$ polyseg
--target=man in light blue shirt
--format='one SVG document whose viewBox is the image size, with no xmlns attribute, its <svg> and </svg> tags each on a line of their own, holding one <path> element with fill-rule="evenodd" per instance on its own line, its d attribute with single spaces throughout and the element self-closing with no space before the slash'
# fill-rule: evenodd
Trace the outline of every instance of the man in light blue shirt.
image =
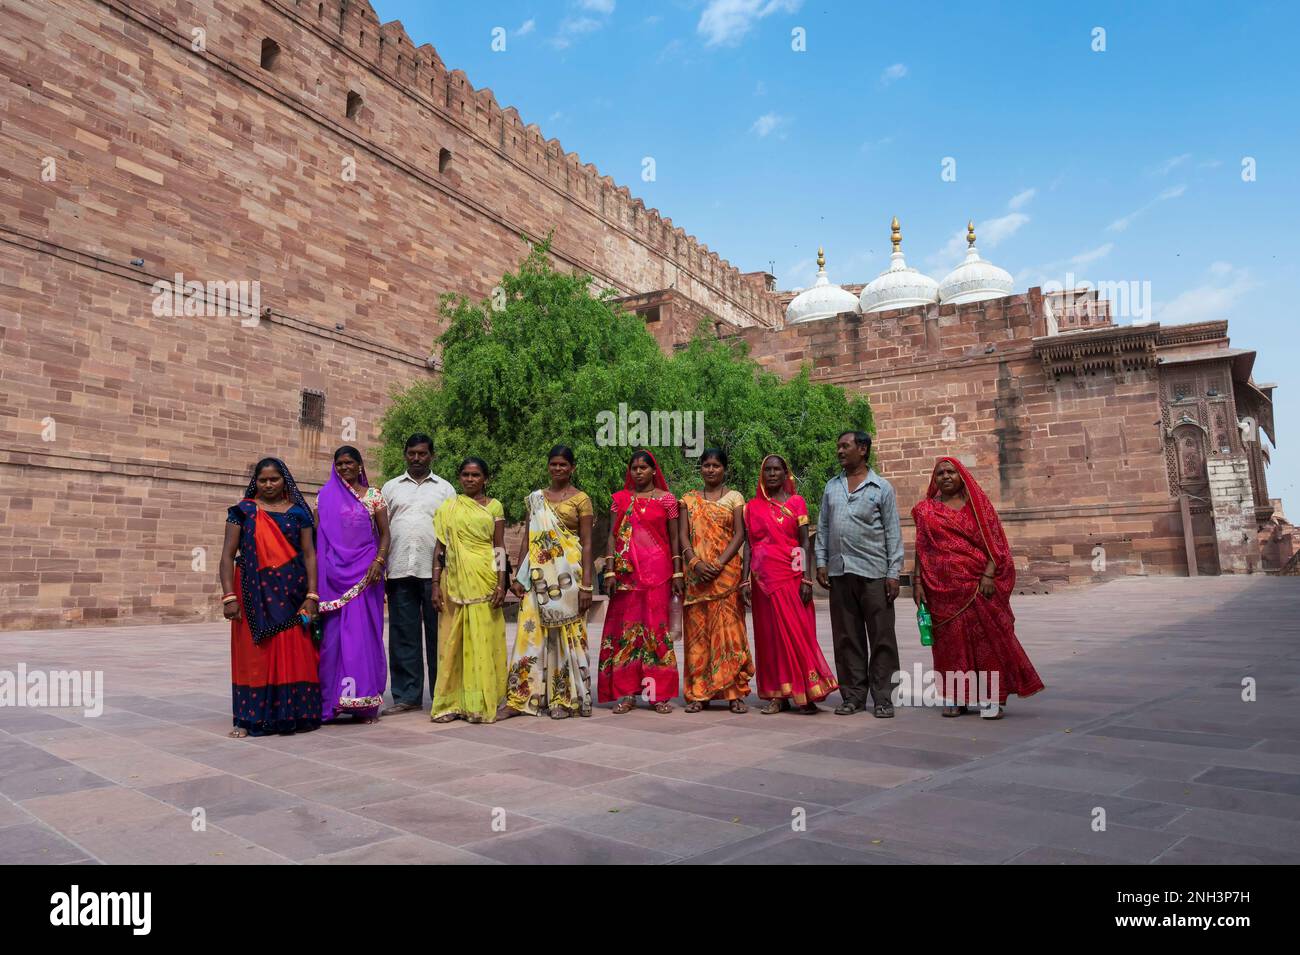
<svg viewBox="0 0 1300 955">
<path fill-rule="evenodd" d="M 847 431 L 838 436 L 837 455 L 844 472 L 827 483 L 821 502 L 815 545 L 818 582 L 829 590 L 834 652 L 842 702 L 835 712 L 846 716 L 866 707 L 868 693 L 874 701 L 873 715 L 881 719 L 895 716 L 891 696 L 898 659 L 894 607 L 904 555 L 895 493 L 890 483 L 868 467 L 872 439 L 865 432 Z"/>
</svg>

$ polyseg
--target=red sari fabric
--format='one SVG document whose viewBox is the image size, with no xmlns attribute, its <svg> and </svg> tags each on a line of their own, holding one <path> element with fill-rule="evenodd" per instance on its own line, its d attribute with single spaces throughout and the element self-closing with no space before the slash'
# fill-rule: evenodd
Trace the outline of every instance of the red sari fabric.
<svg viewBox="0 0 1300 955">
<path fill-rule="evenodd" d="M 770 500 L 762 483 L 760 467 L 760 482 L 755 498 L 745 505 L 745 520 L 751 554 L 751 594 L 758 696 L 763 699 L 788 698 L 799 706 L 821 701 L 839 686 L 817 642 L 814 606 L 801 600 L 799 588 L 805 575 L 797 528 L 808 522 L 806 501 L 794 493 L 793 479 L 788 479 L 785 489 L 790 495 L 784 503 Z"/>
<path fill-rule="evenodd" d="M 957 674 L 987 674 L 991 689 L 992 675 L 997 674 L 997 703 L 1005 704 L 1010 693 L 1026 698 L 1045 687 L 1015 634 L 1010 598 L 1016 580 L 1011 549 L 992 503 L 964 466 L 957 460 L 945 457 L 937 460 L 935 471 L 942 462 L 950 462 L 962 477 L 967 503 L 957 511 L 940 502 L 933 472 L 925 498 L 911 510 L 916 529 L 916 554 L 927 605 L 934 623 L 933 664 L 945 687 L 964 686 Z M 994 594 L 986 598 L 979 593 L 979 583 L 990 558 L 994 561 Z M 962 700 L 973 706 L 976 700 Z"/>
<path fill-rule="evenodd" d="M 648 691 L 652 702 L 669 701 L 678 694 L 679 678 L 670 629 L 671 585 L 673 567 L 669 528 L 678 515 L 677 499 L 668 492 L 659 498 L 636 498 L 629 465 L 623 490 L 613 495 L 612 516 L 614 523 L 615 552 L 612 556 L 618 587 L 609 604 L 602 632 L 597 686 L 599 702 L 611 702 Z M 667 484 L 656 462 L 654 487 L 667 492 Z"/>
</svg>

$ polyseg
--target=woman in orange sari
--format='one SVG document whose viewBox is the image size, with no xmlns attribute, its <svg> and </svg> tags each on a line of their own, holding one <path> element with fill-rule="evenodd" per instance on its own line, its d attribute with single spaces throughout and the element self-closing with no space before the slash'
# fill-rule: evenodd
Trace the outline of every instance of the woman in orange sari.
<svg viewBox="0 0 1300 955">
<path fill-rule="evenodd" d="M 680 531 L 686 565 L 687 591 L 684 614 L 684 693 L 687 714 L 706 709 L 711 699 L 725 700 L 734 714 L 748 712 L 745 701 L 754 671 L 749 647 L 740 588 L 742 573 L 741 549 L 744 541 L 744 498 L 725 485 L 727 454 L 719 448 L 705 449 L 699 464 L 705 488 L 683 494 Z"/>
<path fill-rule="evenodd" d="M 756 496 L 745 505 L 750 572 L 741 586 L 752 606 L 759 697 L 770 701 L 761 714 L 774 714 L 798 705 L 798 713 L 813 714 L 820 711 L 816 704 L 838 688 L 838 683 L 817 642 L 811 578 L 806 575 L 804 556 L 808 542 L 808 515 L 805 501 L 794 492 L 794 482 L 785 458 L 774 454 L 763 459 Z"/>
<path fill-rule="evenodd" d="M 937 461 L 924 499 L 911 510 L 916 530 L 913 600 L 927 605 L 933 621 L 933 665 L 944 686 L 944 717 L 958 717 L 976 702 L 974 690 L 978 690 L 982 717 L 1001 719 L 1010 692 L 1026 698 L 1045 687 L 1016 636 L 1009 598 L 1015 583 L 1015 569 L 1010 547 L 993 505 L 965 467 L 953 457 L 942 457 Z"/>
</svg>

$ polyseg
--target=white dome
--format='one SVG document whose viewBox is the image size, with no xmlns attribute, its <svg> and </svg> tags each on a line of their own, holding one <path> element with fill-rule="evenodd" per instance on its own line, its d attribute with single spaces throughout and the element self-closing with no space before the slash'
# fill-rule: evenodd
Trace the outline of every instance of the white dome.
<svg viewBox="0 0 1300 955">
<path fill-rule="evenodd" d="M 907 266 L 901 248 L 901 234 L 896 216 L 891 223 L 893 251 L 889 268 L 864 287 L 859 298 L 860 310 L 865 313 L 932 304 L 938 301 L 938 283 L 927 275 Z"/>
<path fill-rule="evenodd" d="M 1014 289 L 1014 280 L 1008 272 L 982 259 L 975 245 L 975 235 L 973 223 L 968 223 L 968 250 L 964 261 L 949 273 L 939 285 L 939 300 L 946 304 L 961 304 L 1003 297 L 1011 295 Z"/>
<path fill-rule="evenodd" d="M 823 249 L 818 248 L 818 264 L 819 268 L 816 281 L 813 286 L 797 295 L 787 306 L 785 317 L 787 324 L 792 324 L 828 318 L 844 312 L 858 312 L 858 301 L 856 296 L 838 286 L 830 283 L 824 268 L 825 262 Z"/>
</svg>

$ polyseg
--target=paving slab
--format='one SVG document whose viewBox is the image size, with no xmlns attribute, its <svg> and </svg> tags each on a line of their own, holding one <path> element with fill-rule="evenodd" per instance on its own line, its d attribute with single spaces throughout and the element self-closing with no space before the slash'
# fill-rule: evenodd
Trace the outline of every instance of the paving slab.
<svg viewBox="0 0 1300 955">
<path fill-rule="evenodd" d="M 0 668 L 96 669 L 104 673 L 104 710 L 98 717 L 76 708 L 0 708 L 0 863 L 518 864 L 522 863 L 1199 864 L 1300 862 L 1300 727 L 1293 718 L 1300 691 L 1300 579 L 1258 577 L 1125 578 L 1087 589 L 1013 598 L 1020 636 L 1048 689 L 1030 700 L 1012 699 L 1005 720 L 942 719 L 934 707 L 900 706 L 893 720 L 834 716 L 835 694 L 816 716 L 761 715 L 753 695 L 750 712 L 656 713 L 644 707 L 618 717 L 602 704 L 589 719 L 515 718 L 488 725 L 432 724 L 424 711 L 289 736 L 230 740 L 228 630 L 224 623 L 0 633 Z M 901 666 L 930 665 L 906 603 L 898 616 Z M 819 642 L 833 656 L 826 604 L 817 603 Z M 1091 825 L 1097 806 L 1108 814 L 1104 833 Z M 1246 677 L 1256 680 L 1255 700 L 1241 699 Z M 202 808 L 207 828 L 195 832 L 193 811 Z"/>
</svg>

